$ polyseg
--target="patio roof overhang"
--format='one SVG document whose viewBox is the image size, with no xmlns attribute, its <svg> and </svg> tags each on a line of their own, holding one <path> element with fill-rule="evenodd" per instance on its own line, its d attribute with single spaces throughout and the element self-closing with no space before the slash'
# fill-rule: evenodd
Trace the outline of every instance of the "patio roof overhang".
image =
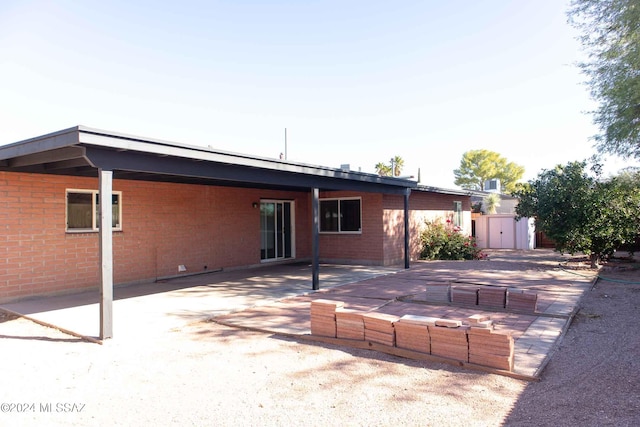
<svg viewBox="0 0 640 427">
<path fill-rule="evenodd" d="M 291 191 L 310 191 L 312 196 L 312 281 L 314 290 L 319 289 L 319 191 L 324 190 L 340 190 L 404 195 L 404 235 L 405 268 L 409 268 L 409 236 L 408 203 L 411 190 L 418 187 L 415 181 L 331 168 L 257 157 L 158 140 L 138 137 L 79 126 L 0 147 L 0 171 L 7 171 L 75 176 L 98 177 L 100 196 L 100 328 L 99 337 L 103 339 L 113 337 L 113 254 L 111 220 L 111 196 L 113 179 L 123 179 L 240 187 L 280 189 Z"/>
<path fill-rule="evenodd" d="M 418 185 L 415 181 L 339 169 L 258 157 L 216 150 L 205 147 L 192 146 L 94 129 L 80 126 L 68 129 L 0 147 L 0 170 L 79 176 L 95 177 L 97 169 L 112 170 L 114 179 L 122 179 L 260 188 L 271 188 L 295 191 L 305 191 L 312 188 L 323 190 L 347 190 L 394 194 L 402 194 Z"/>
</svg>

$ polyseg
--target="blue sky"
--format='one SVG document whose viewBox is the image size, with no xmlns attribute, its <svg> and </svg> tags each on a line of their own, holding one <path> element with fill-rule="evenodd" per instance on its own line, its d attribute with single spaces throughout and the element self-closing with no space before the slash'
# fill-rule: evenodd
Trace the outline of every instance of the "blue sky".
<svg viewBox="0 0 640 427">
<path fill-rule="evenodd" d="M 581 57 L 580 46 L 566 20 L 567 0 L 338 1 L 53 1 L 5 0 L 0 3 L 0 145 L 80 124 L 102 129 L 274 158 L 284 151 L 284 131 L 287 127 L 288 160 L 337 167 L 345 163 L 365 172 L 375 172 L 374 165 L 397 155 L 405 159 L 405 173 L 415 175 L 420 167 L 423 184 L 455 189 L 453 172 L 465 151 L 487 148 L 526 168 L 526 181 L 557 164 L 587 158 L 595 152 L 589 139 L 596 131 L 587 112 L 595 107 L 575 63 Z M 627 164 L 617 159 L 609 159 L 607 172 Z"/>
</svg>

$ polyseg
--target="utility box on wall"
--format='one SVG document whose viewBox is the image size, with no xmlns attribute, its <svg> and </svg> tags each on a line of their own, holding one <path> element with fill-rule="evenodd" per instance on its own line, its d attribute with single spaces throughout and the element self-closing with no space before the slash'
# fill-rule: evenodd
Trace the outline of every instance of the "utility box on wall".
<svg viewBox="0 0 640 427">
<path fill-rule="evenodd" d="M 475 223 L 475 235 L 478 246 L 482 248 L 493 249 L 512 249 L 531 250 L 535 249 L 535 226 L 533 218 L 523 218 L 518 221 L 516 221 L 514 216 L 509 214 L 497 214 L 493 215 L 476 215 L 474 219 Z"/>
</svg>

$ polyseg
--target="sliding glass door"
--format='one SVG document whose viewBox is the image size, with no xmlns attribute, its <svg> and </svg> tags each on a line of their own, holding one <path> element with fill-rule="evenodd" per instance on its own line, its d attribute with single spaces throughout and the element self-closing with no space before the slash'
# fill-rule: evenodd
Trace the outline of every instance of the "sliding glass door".
<svg viewBox="0 0 640 427">
<path fill-rule="evenodd" d="M 262 261 L 290 258 L 294 257 L 293 238 L 293 201 L 262 200 L 260 204 L 261 230 L 261 259 Z"/>
</svg>

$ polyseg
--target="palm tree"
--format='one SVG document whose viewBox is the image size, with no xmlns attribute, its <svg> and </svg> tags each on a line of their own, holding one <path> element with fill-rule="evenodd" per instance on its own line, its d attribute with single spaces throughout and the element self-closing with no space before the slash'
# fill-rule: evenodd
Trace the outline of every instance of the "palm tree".
<svg viewBox="0 0 640 427">
<path fill-rule="evenodd" d="M 396 156 L 391 159 L 393 171 L 393 176 L 400 176 L 404 165 L 404 160 L 400 156 Z"/>
<path fill-rule="evenodd" d="M 381 162 L 380 162 L 375 165 L 376 171 L 380 176 L 390 176 L 391 174 L 391 167 Z"/>
<path fill-rule="evenodd" d="M 391 164 L 390 165 L 380 162 L 375 165 L 376 171 L 380 176 L 400 176 L 404 165 L 404 161 L 401 156 L 396 156 L 390 159 Z"/>
</svg>

